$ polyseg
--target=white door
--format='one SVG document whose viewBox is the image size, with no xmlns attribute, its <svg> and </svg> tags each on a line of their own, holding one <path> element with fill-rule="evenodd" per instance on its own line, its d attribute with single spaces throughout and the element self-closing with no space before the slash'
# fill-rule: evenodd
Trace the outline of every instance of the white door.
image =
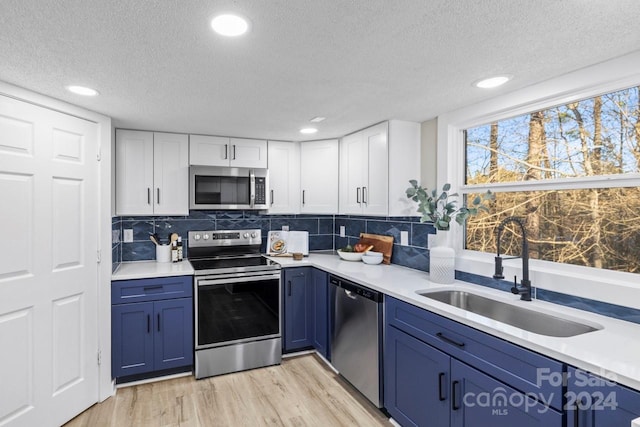
<svg viewBox="0 0 640 427">
<path fill-rule="evenodd" d="M 301 213 L 328 214 L 335 214 L 338 210 L 338 175 L 339 171 L 338 140 L 322 140 L 301 143 L 301 207 Z"/>
<path fill-rule="evenodd" d="M 58 426 L 98 401 L 97 285 L 98 273 L 96 257 L 98 233 L 98 207 L 97 124 L 9 98 L 0 96 L 0 192 L 2 199 L 0 219 L 3 249 L 0 263 L 0 425 L 37 426 Z"/>
<path fill-rule="evenodd" d="M 388 178 L 389 174 L 388 137 L 388 124 L 386 122 L 364 130 L 365 151 L 367 154 L 367 166 L 365 169 L 365 187 L 363 190 L 363 204 L 364 208 L 363 213 L 371 215 L 388 215 L 389 182 Z"/>
<path fill-rule="evenodd" d="M 295 214 L 299 213 L 300 205 L 300 160 L 299 143 L 289 142 L 269 141 L 268 146 L 269 172 L 270 198 L 269 213 L 280 213 Z"/>
<path fill-rule="evenodd" d="M 154 180 L 153 164 L 154 149 L 153 142 L 153 133 L 141 131 L 123 130 L 117 129 L 116 134 L 116 160 L 115 164 L 116 180 L 116 215 L 153 215 L 153 199 Z"/>
<path fill-rule="evenodd" d="M 230 166 L 236 167 L 253 168 L 267 168 L 267 141 L 265 140 L 248 139 L 230 138 Z"/>
<path fill-rule="evenodd" d="M 153 155 L 154 207 L 154 215 L 189 215 L 189 149 L 188 134 L 154 133 L 153 138 Z"/>
<path fill-rule="evenodd" d="M 229 137 L 223 137 L 199 135 L 189 135 L 189 161 L 190 165 L 214 166 L 229 166 L 230 152 L 229 141 Z"/>
<path fill-rule="evenodd" d="M 365 190 L 366 178 L 367 154 L 362 132 L 356 133 L 343 137 L 340 143 L 340 201 L 339 212 L 342 214 L 361 214 L 363 209 L 363 194 Z"/>
</svg>

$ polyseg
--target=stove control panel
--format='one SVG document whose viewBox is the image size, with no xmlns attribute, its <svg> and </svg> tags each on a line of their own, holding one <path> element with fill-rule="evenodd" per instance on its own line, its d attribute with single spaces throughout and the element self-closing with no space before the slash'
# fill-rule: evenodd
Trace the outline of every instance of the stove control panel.
<svg viewBox="0 0 640 427">
<path fill-rule="evenodd" d="M 248 230 L 214 230 L 192 231 L 188 232 L 188 237 L 189 247 L 204 247 L 254 245 L 260 245 L 262 241 L 260 229 L 250 229 Z"/>
</svg>

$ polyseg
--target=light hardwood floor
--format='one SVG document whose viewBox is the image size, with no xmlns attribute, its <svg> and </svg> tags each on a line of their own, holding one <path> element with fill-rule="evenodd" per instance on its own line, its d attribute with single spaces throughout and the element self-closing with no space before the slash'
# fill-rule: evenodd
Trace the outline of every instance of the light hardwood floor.
<svg viewBox="0 0 640 427">
<path fill-rule="evenodd" d="M 197 380 L 191 376 L 117 389 L 116 395 L 90 408 L 65 425 L 69 427 L 89 426 L 93 427 L 110 426 L 278 426 L 390 426 L 388 419 L 349 384 L 333 372 L 316 356 L 311 354 L 282 360 L 282 365 Z"/>
</svg>

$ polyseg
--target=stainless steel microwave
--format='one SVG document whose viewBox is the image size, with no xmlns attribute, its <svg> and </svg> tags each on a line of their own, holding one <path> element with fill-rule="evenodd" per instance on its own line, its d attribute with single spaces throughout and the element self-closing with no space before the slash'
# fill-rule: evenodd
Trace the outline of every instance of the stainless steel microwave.
<svg viewBox="0 0 640 427">
<path fill-rule="evenodd" d="M 203 166 L 190 166 L 190 209 L 213 210 L 259 210 L 268 209 L 269 205 L 268 194 L 268 169 L 260 169 Z"/>
</svg>

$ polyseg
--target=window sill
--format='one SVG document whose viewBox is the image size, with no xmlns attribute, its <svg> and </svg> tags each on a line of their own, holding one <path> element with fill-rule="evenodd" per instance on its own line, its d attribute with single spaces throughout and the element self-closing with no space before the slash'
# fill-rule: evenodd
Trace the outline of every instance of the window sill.
<svg viewBox="0 0 640 427">
<path fill-rule="evenodd" d="M 637 309 L 640 309 L 640 287 L 637 274 L 607 270 L 535 260 L 530 260 L 530 277 L 533 287 Z M 456 269 L 465 272 L 490 277 L 494 274 L 494 255 L 474 251 L 462 250 L 456 258 Z M 505 280 L 517 275 L 518 281 L 522 278 L 522 267 L 521 258 L 503 261 Z"/>
</svg>

